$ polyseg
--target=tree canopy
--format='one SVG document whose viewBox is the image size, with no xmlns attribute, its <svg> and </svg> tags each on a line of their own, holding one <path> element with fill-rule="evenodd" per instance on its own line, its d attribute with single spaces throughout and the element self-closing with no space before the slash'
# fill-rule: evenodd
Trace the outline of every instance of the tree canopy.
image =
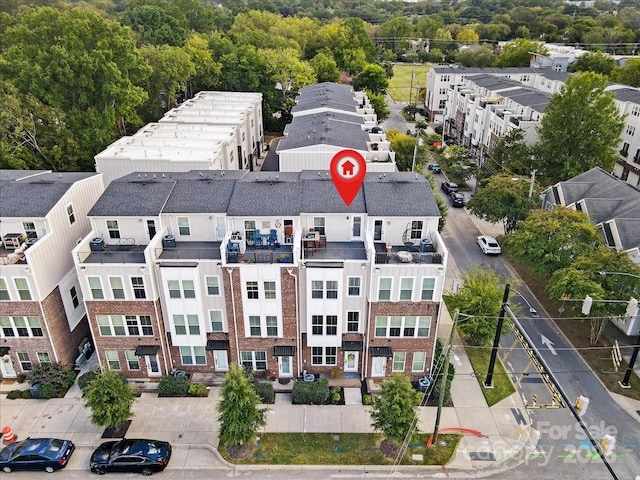
<svg viewBox="0 0 640 480">
<path fill-rule="evenodd" d="M 376 430 L 382 432 L 389 440 L 401 445 L 406 435 L 411 434 L 414 430 L 417 412 L 415 392 L 407 376 L 396 374 L 387 378 L 382 382 L 380 392 L 374 396 L 373 404 L 371 410 L 372 427 Z"/>
<path fill-rule="evenodd" d="M 117 372 L 111 371 L 107 371 L 100 374 L 88 384 L 84 392 L 85 402 L 86 406 L 91 409 L 91 421 L 96 425 L 108 428 L 115 428 L 119 427 L 133 415 L 131 408 L 135 399 L 134 391 L 128 384 L 126 378 Z"/>
</svg>

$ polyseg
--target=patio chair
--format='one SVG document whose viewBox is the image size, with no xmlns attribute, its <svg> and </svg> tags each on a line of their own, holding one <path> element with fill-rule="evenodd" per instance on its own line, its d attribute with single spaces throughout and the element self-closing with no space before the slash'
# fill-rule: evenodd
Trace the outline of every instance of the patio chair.
<svg viewBox="0 0 640 480">
<path fill-rule="evenodd" d="M 262 238 L 261 238 L 259 230 L 254 230 L 253 233 L 253 239 L 255 247 L 257 248 L 262 245 Z"/>
<path fill-rule="evenodd" d="M 268 244 L 272 246 L 274 246 L 277 242 L 277 230 L 271 228 L 268 240 Z"/>
</svg>

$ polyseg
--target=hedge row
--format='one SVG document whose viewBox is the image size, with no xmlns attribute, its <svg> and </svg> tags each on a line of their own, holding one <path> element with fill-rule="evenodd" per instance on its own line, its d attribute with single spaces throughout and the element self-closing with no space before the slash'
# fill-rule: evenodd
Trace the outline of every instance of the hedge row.
<svg viewBox="0 0 640 480">
<path fill-rule="evenodd" d="M 306 404 L 321 405 L 326 404 L 330 394 L 329 384 L 327 379 L 319 379 L 313 382 L 295 381 L 293 386 L 292 399 L 292 404 Z"/>
</svg>

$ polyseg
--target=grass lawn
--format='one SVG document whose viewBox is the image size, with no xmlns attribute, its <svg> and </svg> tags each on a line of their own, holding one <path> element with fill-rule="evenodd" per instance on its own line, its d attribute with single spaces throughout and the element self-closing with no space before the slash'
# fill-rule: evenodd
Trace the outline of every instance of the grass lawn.
<svg viewBox="0 0 640 480">
<path fill-rule="evenodd" d="M 558 318 L 555 322 L 590 367 L 609 390 L 636 400 L 640 400 L 640 380 L 636 375 L 632 375 L 630 382 L 631 388 L 623 390 L 618 383 L 623 377 L 628 365 L 626 361 L 623 360 L 617 372 L 614 371 L 611 355 L 611 342 L 602 335 L 596 346 L 589 345 L 590 325 L 589 320 L 575 320 Z M 546 279 L 535 274 L 529 269 L 512 263 L 519 275 L 551 317 L 580 317 L 580 303 L 574 302 L 564 302 L 565 311 L 560 315 L 559 308 L 563 306 L 563 302 L 555 299 L 550 299 L 545 291 Z"/>
<path fill-rule="evenodd" d="M 257 451 L 250 457 L 238 459 L 230 458 L 223 444 L 218 449 L 225 459 L 233 463 L 244 464 L 344 465 L 389 465 L 394 463 L 394 459 L 386 458 L 378 448 L 379 443 L 383 438 L 381 434 L 367 434 L 345 433 L 340 434 L 316 433 L 265 433 L 260 435 Z M 462 435 L 439 434 L 437 443 L 446 442 L 446 446 L 425 447 L 430 434 L 416 434 L 402 461 L 403 465 L 444 465 L 451 459 Z M 411 454 L 421 454 L 425 457 L 422 462 L 411 461 Z"/>
<path fill-rule="evenodd" d="M 515 392 L 515 388 L 499 357 L 496 359 L 492 381 L 494 388 L 485 388 L 484 384 L 491 354 L 491 347 L 473 347 L 465 346 L 466 352 L 481 388 L 487 402 L 488 406 L 492 406 Z"/>
<path fill-rule="evenodd" d="M 426 84 L 426 76 L 432 65 L 393 64 L 393 76 L 389 82 L 388 94 L 397 102 L 407 102 L 411 99 L 414 104 L 418 88 L 424 88 Z M 410 95 L 412 83 L 412 71 L 413 73 L 413 90 Z"/>
</svg>

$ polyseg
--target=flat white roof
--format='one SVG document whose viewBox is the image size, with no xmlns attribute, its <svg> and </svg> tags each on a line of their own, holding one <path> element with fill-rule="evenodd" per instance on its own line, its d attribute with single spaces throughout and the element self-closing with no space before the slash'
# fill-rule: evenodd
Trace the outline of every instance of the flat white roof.
<svg viewBox="0 0 640 480">
<path fill-rule="evenodd" d="M 96 160 L 103 159 L 153 160 L 163 160 L 185 162 L 212 161 L 219 158 L 219 152 L 215 152 L 210 148 L 201 148 L 190 146 L 187 148 L 162 148 L 133 145 L 125 146 L 111 146 L 106 149 L 95 156 Z"/>
</svg>

